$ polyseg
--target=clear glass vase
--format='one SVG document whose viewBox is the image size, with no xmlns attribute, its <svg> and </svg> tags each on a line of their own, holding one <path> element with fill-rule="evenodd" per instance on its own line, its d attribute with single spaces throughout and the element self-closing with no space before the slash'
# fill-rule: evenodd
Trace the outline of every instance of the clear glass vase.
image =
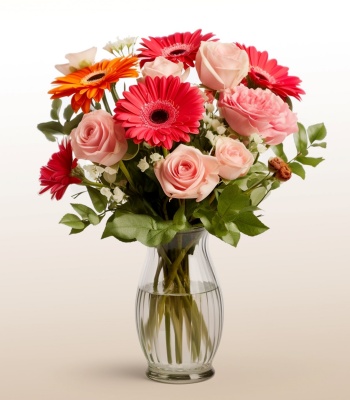
<svg viewBox="0 0 350 400">
<path fill-rule="evenodd" d="M 170 383 L 185 383 L 198 382 L 210 378 L 214 373 L 212 362 L 220 341 L 223 322 L 223 305 L 221 292 L 208 251 L 208 233 L 203 227 L 189 231 L 178 233 L 170 243 L 156 247 L 149 248 L 138 288 L 136 302 L 136 321 L 139 339 L 148 363 L 146 374 L 151 380 Z"/>
</svg>

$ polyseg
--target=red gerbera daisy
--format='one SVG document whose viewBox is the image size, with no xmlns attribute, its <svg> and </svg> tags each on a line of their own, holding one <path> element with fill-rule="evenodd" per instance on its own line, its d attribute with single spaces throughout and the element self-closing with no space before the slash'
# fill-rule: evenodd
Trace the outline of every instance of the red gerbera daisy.
<svg viewBox="0 0 350 400">
<path fill-rule="evenodd" d="M 77 184 L 81 183 L 81 179 L 71 175 L 72 170 L 77 167 L 79 161 L 75 158 L 73 161 L 71 142 L 65 138 L 59 145 L 59 151 L 53 154 L 48 162 L 47 166 L 43 166 L 40 170 L 40 185 L 45 187 L 38 193 L 41 194 L 50 189 L 52 199 L 55 198 L 59 200 L 62 198 L 67 188 L 71 184 Z"/>
<path fill-rule="evenodd" d="M 171 76 L 150 78 L 146 76 L 145 81 L 132 86 L 123 94 L 125 98 L 118 101 L 116 105 L 115 114 L 114 118 L 126 129 L 126 138 L 132 138 L 135 143 L 139 143 L 145 141 L 152 146 L 162 146 L 170 150 L 174 142 L 188 142 L 190 138 L 189 134 L 196 134 L 200 131 L 198 129 L 204 110 L 204 100 L 197 87 L 193 87 L 188 83 L 182 83 L 178 77 Z"/>
<path fill-rule="evenodd" d="M 300 95 L 306 93 L 298 86 L 302 81 L 297 77 L 288 75 L 289 68 L 278 65 L 277 60 L 275 59 L 268 59 L 268 53 L 265 51 L 261 52 L 252 46 L 247 47 L 236 43 L 236 45 L 247 52 L 250 62 L 250 69 L 248 76 L 252 82 L 254 84 L 262 88 L 267 88 L 284 99 L 289 96 L 291 96 L 301 100 Z"/>
<path fill-rule="evenodd" d="M 144 48 L 137 49 L 142 52 L 137 56 L 142 59 L 139 64 L 141 68 L 145 62 L 153 61 L 156 57 L 161 56 L 176 63 L 179 62 L 184 62 L 184 68 L 193 67 L 197 52 L 200 46 L 201 41 L 207 41 L 215 35 L 211 33 L 203 35 L 201 33 L 201 28 L 193 33 L 188 32 L 182 33 L 177 33 L 163 37 L 151 37 L 148 39 L 143 38 L 141 44 Z M 215 41 L 219 39 L 211 39 Z"/>
</svg>

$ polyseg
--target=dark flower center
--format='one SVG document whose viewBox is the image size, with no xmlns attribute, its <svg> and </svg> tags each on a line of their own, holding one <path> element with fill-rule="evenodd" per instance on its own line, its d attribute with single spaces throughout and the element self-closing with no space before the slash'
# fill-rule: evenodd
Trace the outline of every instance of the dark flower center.
<svg viewBox="0 0 350 400">
<path fill-rule="evenodd" d="M 183 49 L 178 49 L 171 51 L 169 54 L 169 55 L 174 56 L 180 55 L 185 53 L 187 51 Z"/>
<path fill-rule="evenodd" d="M 268 80 L 268 78 L 262 74 L 258 72 L 255 72 L 256 77 L 263 80 Z"/>
<path fill-rule="evenodd" d="M 163 109 L 157 109 L 153 111 L 150 116 L 151 121 L 156 124 L 160 124 L 164 123 L 169 119 L 169 115 L 168 112 Z"/>
<path fill-rule="evenodd" d="M 102 78 L 105 76 L 105 73 L 103 72 L 99 73 L 98 73 L 94 75 L 93 75 L 86 79 L 89 82 L 101 79 Z"/>
</svg>

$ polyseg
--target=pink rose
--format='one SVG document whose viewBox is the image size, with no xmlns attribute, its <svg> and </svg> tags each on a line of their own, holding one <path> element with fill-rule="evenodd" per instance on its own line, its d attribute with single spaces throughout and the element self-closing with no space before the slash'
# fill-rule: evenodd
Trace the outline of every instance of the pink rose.
<svg viewBox="0 0 350 400">
<path fill-rule="evenodd" d="M 70 135 L 73 151 L 77 158 L 86 160 L 107 166 L 115 164 L 122 159 L 127 150 L 127 142 L 125 136 L 125 131 L 123 127 L 115 121 L 109 113 L 103 110 L 96 110 L 84 115 L 80 123 L 77 128 L 73 129 Z"/>
<path fill-rule="evenodd" d="M 178 76 L 183 83 L 186 80 L 190 72 L 189 68 L 184 71 L 184 64 L 181 62 L 176 63 L 171 61 L 161 56 L 156 57 L 154 61 L 145 63 L 141 71 L 143 76 L 143 78 L 139 78 L 138 81 L 144 81 L 144 78 L 144 77 L 149 76 L 153 78 L 157 76 L 161 77 L 163 76 L 167 77 L 171 75 L 174 76 Z"/>
<path fill-rule="evenodd" d="M 196 56 L 196 70 L 201 81 L 204 85 L 213 90 L 223 90 L 229 88 L 233 88 L 238 85 L 247 74 L 249 69 L 249 58 L 247 52 L 241 49 L 233 43 L 207 42 L 202 42 Z"/>
<path fill-rule="evenodd" d="M 222 136 L 217 139 L 215 147 L 215 155 L 220 164 L 219 175 L 225 179 L 232 180 L 245 175 L 254 162 L 254 158 L 251 152 L 246 148 L 244 144 L 237 140 L 233 139 L 229 137 Z"/>
<path fill-rule="evenodd" d="M 215 157 L 204 155 L 197 149 L 193 147 L 180 144 L 173 152 L 169 154 L 163 159 L 156 163 L 154 170 L 155 174 L 161 185 L 166 195 L 171 198 L 195 198 L 197 202 L 201 201 L 211 193 L 219 181 L 218 171 L 219 167 L 218 161 Z"/>
<path fill-rule="evenodd" d="M 245 86 L 241 85 L 232 90 L 221 93 L 218 104 L 221 114 L 225 119 L 231 128 L 240 135 L 245 136 L 249 136 L 254 133 L 259 134 L 265 141 L 268 145 L 275 145 L 279 144 L 290 134 L 298 131 L 297 120 L 296 114 L 291 111 L 287 104 L 278 96 L 273 93 L 268 89 L 264 90 L 260 88 L 254 89 L 250 89 Z"/>
</svg>

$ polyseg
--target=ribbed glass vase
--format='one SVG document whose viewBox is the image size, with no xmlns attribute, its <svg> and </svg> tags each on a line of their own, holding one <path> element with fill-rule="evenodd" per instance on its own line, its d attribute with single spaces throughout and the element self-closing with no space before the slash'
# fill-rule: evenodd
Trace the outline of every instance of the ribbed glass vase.
<svg viewBox="0 0 350 400">
<path fill-rule="evenodd" d="M 178 233 L 171 242 L 157 247 L 149 247 L 143 271 L 138 288 L 136 302 L 136 321 L 139 339 L 148 363 L 146 374 L 151 380 L 170 383 L 185 383 L 198 382 L 210 378 L 214 373 L 212 362 L 220 341 L 223 322 L 223 306 L 221 292 L 208 251 L 208 232 L 201 227 L 190 231 Z"/>
</svg>

